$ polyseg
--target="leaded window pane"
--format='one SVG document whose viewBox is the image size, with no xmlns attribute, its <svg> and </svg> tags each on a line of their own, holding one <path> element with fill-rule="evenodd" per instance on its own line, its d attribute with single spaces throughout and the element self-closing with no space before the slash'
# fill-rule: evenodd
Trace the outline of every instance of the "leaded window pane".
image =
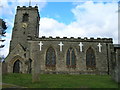
<svg viewBox="0 0 120 90">
<path fill-rule="evenodd" d="M 86 66 L 89 68 L 95 68 L 96 64 L 95 59 L 95 55 L 94 51 L 91 47 L 87 50 L 86 55 Z"/>
<path fill-rule="evenodd" d="M 54 49 L 51 47 L 49 48 L 48 49 L 46 55 L 46 65 L 49 66 L 55 66 L 56 62 L 56 58 Z"/>
<path fill-rule="evenodd" d="M 76 67 L 76 58 L 74 50 L 75 49 L 69 48 L 67 52 L 66 65 L 70 68 L 71 67 L 72 68 Z"/>
<path fill-rule="evenodd" d="M 76 59 L 75 54 L 73 49 L 72 52 L 71 57 L 72 55 L 71 59 L 72 63 L 71 61 L 71 65 L 76 65 Z"/>
<path fill-rule="evenodd" d="M 67 54 L 67 56 L 66 65 L 70 65 L 70 49 L 68 49 Z"/>
</svg>

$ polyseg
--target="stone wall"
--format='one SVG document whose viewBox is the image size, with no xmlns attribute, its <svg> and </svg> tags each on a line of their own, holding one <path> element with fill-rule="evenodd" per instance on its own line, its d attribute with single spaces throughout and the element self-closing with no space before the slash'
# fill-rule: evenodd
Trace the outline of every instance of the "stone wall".
<svg viewBox="0 0 120 90">
<path fill-rule="evenodd" d="M 112 79 L 119 83 L 120 83 L 120 46 L 119 48 L 115 48 L 115 52 L 113 52 L 113 57 L 112 70 Z"/>
<path fill-rule="evenodd" d="M 7 72 L 7 63 L 3 62 L 1 62 L 0 65 L 0 73 L 2 74 L 6 74 Z"/>
<path fill-rule="evenodd" d="M 102 38 L 104 39 L 99 38 L 95 39 L 93 38 L 87 39 L 89 38 L 80 39 L 82 38 L 72 38 L 74 37 L 68 38 L 67 37 L 61 38 L 58 37 L 54 38 L 51 37 L 47 38 L 43 36 L 43 37 L 30 40 L 28 42 L 32 43 L 36 43 L 36 46 L 38 47 L 39 55 L 38 53 L 40 59 L 37 59 L 37 62 L 40 62 L 41 73 L 65 73 L 74 74 L 72 73 L 81 74 L 108 74 L 109 72 L 108 68 L 109 69 L 108 65 L 110 60 L 110 46 L 112 43 L 112 39 Z M 52 70 L 46 69 L 45 63 L 46 61 L 46 52 L 49 47 L 50 47 L 54 48 L 56 56 L 56 66 L 55 70 Z M 86 67 L 86 52 L 89 47 L 92 47 L 95 53 L 96 63 L 96 69 L 94 70 L 87 70 Z M 75 50 L 76 60 L 76 67 L 75 69 L 71 68 L 67 68 L 66 63 L 66 56 L 67 50 L 71 47 Z M 63 51 L 60 51 L 60 46 L 58 45 L 61 41 L 64 45 L 63 46 Z M 101 43 L 102 47 L 102 52 L 99 52 L 98 47 L 98 43 Z M 82 42 L 83 46 L 83 50 L 81 53 L 80 50 L 79 43 Z M 41 41 L 43 45 L 42 44 L 41 51 L 40 52 L 39 43 Z M 31 45 L 30 48 L 36 48 L 36 47 L 35 47 Z M 34 53 L 35 52 L 30 52 L 30 54 Z"/>
</svg>

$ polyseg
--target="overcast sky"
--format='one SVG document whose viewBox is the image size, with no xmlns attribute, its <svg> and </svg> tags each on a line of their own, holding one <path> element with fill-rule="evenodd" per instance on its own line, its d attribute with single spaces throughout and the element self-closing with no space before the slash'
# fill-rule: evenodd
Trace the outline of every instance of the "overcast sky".
<svg viewBox="0 0 120 90">
<path fill-rule="evenodd" d="M 113 38 L 113 42 L 116 43 L 118 43 L 118 5 L 117 1 L 119 0 L 56 0 L 60 2 L 55 2 L 55 0 L 43 0 L 40 2 L 41 0 L 33 0 L 36 2 L 32 2 L 32 0 L 31 1 L 31 5 L 33 6 L 37 5 L 39 8 L 40 18 L 41 16 L 40 23 L 39 36 L 47 36 L 45 37 L 51 36 L 55 37 L 57 36 L 64 37 L 62 36 L 71 37 L 91 37 L 98 38 L 96 37 L 105 38 Z M 14 25 L 14 19 L 16 11 L 17 6 L 29 6 L 29 0 L 0 0 L 0 18 L 2 18 L 7 22 L 8 30 L 7 28 L 6 38 L 7 38 L 5 42 L 2 44 L 6 44 L 4 48 L 0 50 L 0 55 L 7 55 L 9 51 L 9 43 L 11 39 L 12 29 Z"/>
</svg>

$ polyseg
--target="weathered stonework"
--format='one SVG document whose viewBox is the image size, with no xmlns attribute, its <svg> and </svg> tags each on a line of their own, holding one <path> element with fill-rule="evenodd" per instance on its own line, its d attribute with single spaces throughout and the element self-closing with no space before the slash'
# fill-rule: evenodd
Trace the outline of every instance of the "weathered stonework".
<svg viewBox="0 0 120 90">
<path fill-rule="evenodd" d="M 112 64 L 112 77 L 116 82 L 120 83 L 120 44 L 116 45 L 114 45 L 114 52 L 111 53 L 115 55 L 114 56 Z"/>
<path fill-rule="evenodd" d="M 111 66 L 112 60 L 112 54 L 110 53 L 114 52 L 113 47 L 112 48 L 113 44 L 112 38 L 100 38 L 94 39 L 92 36 L 89 40 L 87 37 L 83 38 L 80 37 L 76 38 L 72 37 L 70 38 L 64 37 L 62 38 L 58 37 L 54 38 L 50 36 L 51 37 L 44 37 L 46 36 L 39 37 L 39 21 L 40 19 L 37 6 L 33 7 L 29 6 L 30 7 L 19 7 L 18 5 L 17 10 L 17 12 L 15 16 L 15 21 L 13 30 L 12 35 L 12 39 L 10 43 L 10 51 L 5 61 L 7 62 L 8 66 L 8 72 L 11 73 L 13 72 L 15 67 L 21 69 L 17 69 L 19 70 L 19 73 L 31 73 L 32 70 L 33 74 L 33 78 L 40 73 L 53 73 L 60 74 L 58 73 L 77 74 L 111 74 L 111 70 L 112 70 Z M 55 58 L 56 62 L 55 67 L 51 69 L 51 66 L 50 68 L 46 67 L 46 53 L 48 49 L 48 48 L 52 47 L 54 49 L 55 53 Z M 94 52 L 95 56 L 95 63 L 96 61 L 95 69 L 87 68 L 86 65 L 86 53 L 89 48 L 92 48 Z M 66 64 L 66 62 L 67 52 L 69 48 L 72 48 L 74 51 L 76 59 L 76 64 L 75 68 L 68 68 Z M 28 15 L 28 21 L 24 22 L 22 21 L 24 14 Z M 57 44 L 60 44 L 61 41 L 63 43 L 62 50 L 61 52 L 60 50 L 60 46 Z M 80 45 L 79 47 L 80 42 L 83 44 L 82 49 L 83 49 L 81 53 L 80 49 Z M 100 53 L 98 45 L 99 43 L 102 45 L 101 50 L 101 52 Z M 42 42 L 41 51 L 39 44 L 41 41 Z M 19 63 L 16 62 L 18 59 Z M 19 67 L 17 66 L 15 65 L 19 65 Z"/>
<path fill-rule="evenodd" d="M 39 61 L 41 64 L 41 73 L 55 72 L 56 73 L 74 73 L 78 74 L 81 73 L 85 74 L 89 73 L 100 74 L 105 74 L 109 73 L 108 70 L 110 67 L 108 69 L 108 66 L 110 59 L 109 55 L 110 51 L 106 48 L 109 48 L 112 43 L 112 39 L 105 39 L 107 38 L 101 39 L 88 39 L 84 40 L 86 39 L 69 38 L 53 38 L 51 37 L 47 38 L 44 37 L 40 38 L 35 38 L 27 41 L 31 44 L 34 43 L 36 43 L 37 46 L 41 40 L 43 44 L 42 49 L 39 53 L 40 60 Z M 53 47 L 56 53 L 56 69 L 51 71 L 52 70 L 46 69 L 45 63 L 46 57 L 46 52 L 49 47 Z M 90 47 L 92 47 L 94 49 L 96 58 L 96 69 L 94 70 L 87 70 L 86 67 L 86 50 Z M 74 48 L 77 59 L 76 62 L 76 68 L 74 69 L 70 69 L 66 67 L 66 55 L 67 51 L 70 47 Z M 63 51 L 61 52 L 60 53 L 60 48 L 58 44 L 59 44 L 61 40 L 64 45 L 63 47 Z M 82 42 L 84 46 L 83 48 L 83 52 L 80 52 L 79 43 L 80 42 Z M 102 47 L 102 52 L 99 52 L 98 49 L 98 43 L 101 43 Z M 34 48 L 36 47 L 32 47 L 30 48 Z M 38 49 L 39 51 L 39 48 Z M 32 55 L 32 52 L 31 53 Z"/>
</svg>

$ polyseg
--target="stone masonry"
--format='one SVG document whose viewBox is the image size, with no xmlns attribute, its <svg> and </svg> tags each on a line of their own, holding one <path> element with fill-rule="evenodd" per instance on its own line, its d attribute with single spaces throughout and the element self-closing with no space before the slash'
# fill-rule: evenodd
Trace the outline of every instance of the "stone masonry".
<svg viewBox="0 0 120 90">
<path fill-rule="evenodd" d="M 14 25 L 12 33 L 12 38 L 10 44 L 10 48 L 9 53 L 5 61 L 7 61 L 6 62 L 8 66 L 8 72 L 11 73 L 31 73 L 31 72 L 39 74 L 42 73 L 53 73 L 60 74 L 58 73 L 75 74 L 111 74 L 112 57 L 111 52 L 113 52 L 114 46 L 113 48 L 113 43 L 112 38 L 100 38 L 94 39 L 93 37 L 89 38 L 85 37 L 85 38 L 78 37 L 78 38 L 71 37 L 71 38 L 64 37 L 62 38 L 58 37 L 54 38 L 50 36 L 51 37 L 44 37 L 46 36 L 39 37 L 39 22 L 40 18 L 37 6 L 33 7 L 29 6 L 29 7 L 22 6 L 24 7 L 17 6 L 17 11 L 15 17 Z M 92 68 L 86 65 L 89 64 L 94 67 L 92 67 Z M 91 53 L 86 53 L 88 52 L 93 52 Z M 69 65 L 71 62 L 71 66 Z M 70 52 L 68 51 L 71 50 Z M 88 61 L 91 60 L 90 62 Z"/>
</svg>

